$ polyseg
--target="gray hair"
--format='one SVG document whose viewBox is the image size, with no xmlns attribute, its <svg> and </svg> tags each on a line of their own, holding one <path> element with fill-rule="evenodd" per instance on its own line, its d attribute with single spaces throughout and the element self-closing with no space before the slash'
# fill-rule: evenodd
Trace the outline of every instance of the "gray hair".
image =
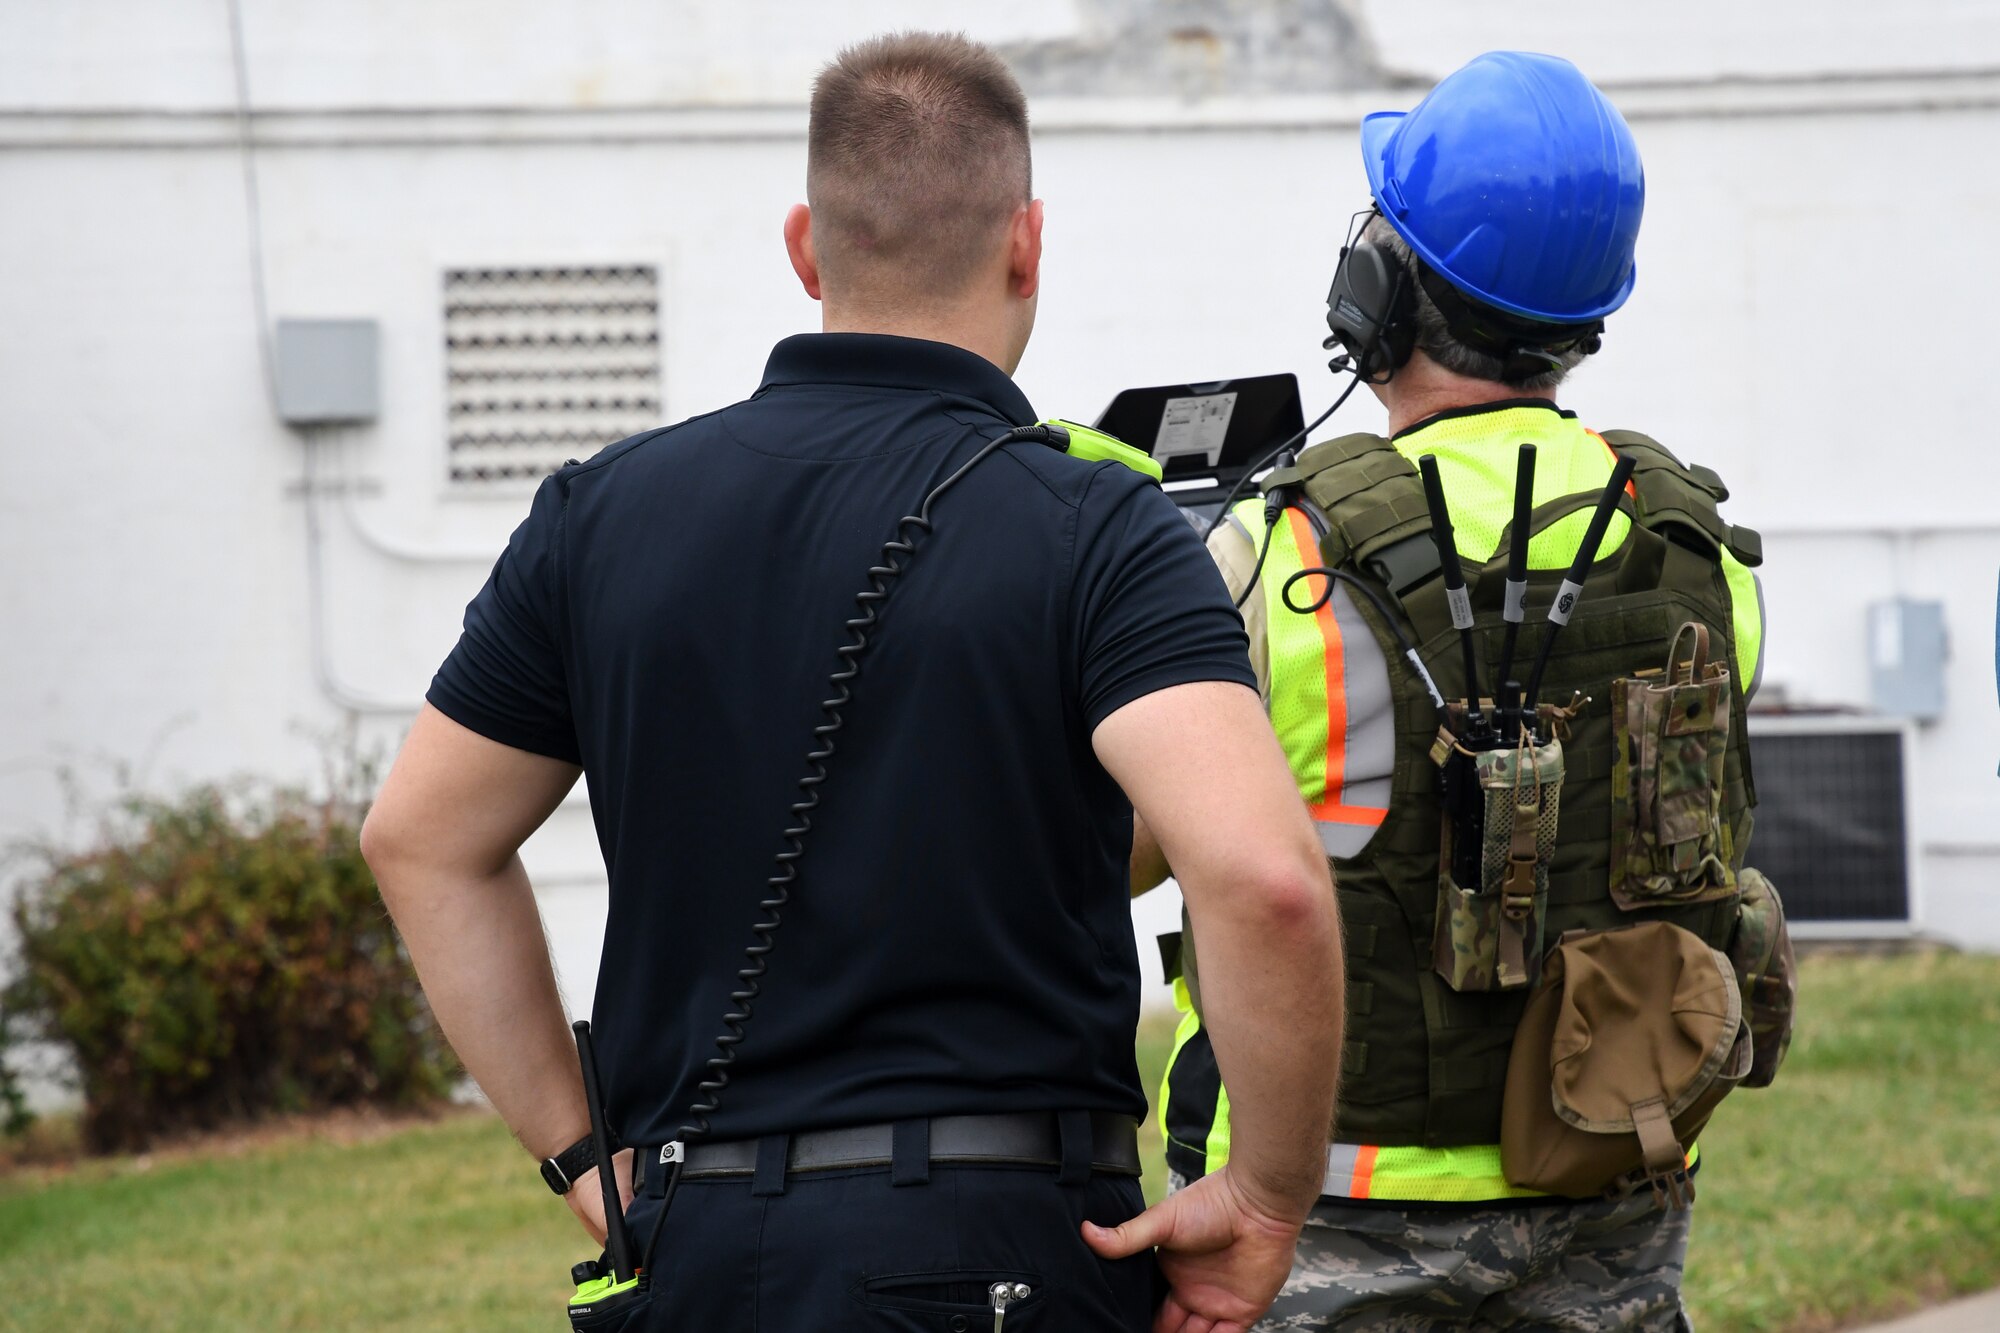
<svg viewBox="0 0 2000 1333">
<path fill-rule="evenodd" d="M 1508 384 L 1524 390 L 1552 390 L 1588 355 L 1581 345 L 1575 345 L 1551 354 L 1557 361 L 1556 367 L 1524 379 L 1508 380 L 1503 373 L 1503 359 L 1462 343 L 1453 335 L 1443 315 L 1418 281 L 1416 258 L 1403 238 L 1378 214 L 1371 217 L 1362 232 L 1362 239 L 1385 250 L 1401 265 L 1414 292 L 1417 324 L 1416 346 L 1447 370 L 1471 378 Z"/>
</svg>

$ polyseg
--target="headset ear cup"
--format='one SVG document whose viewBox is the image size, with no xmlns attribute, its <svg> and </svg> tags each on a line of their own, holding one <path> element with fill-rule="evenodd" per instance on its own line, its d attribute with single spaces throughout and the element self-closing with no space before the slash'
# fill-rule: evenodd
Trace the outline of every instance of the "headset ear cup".
<svg viewBox="0 0 2000 1333">
<path fill-rule="evenodd" d="M 1352 361 L 1355 374 L 1371 380 L 1405 365 L 1414 346 L 1415 331 L 1409 286 L 1392 257 L 1376 245 L 1358 243 L 1344 248 L 1328 296 L 1329 345 L 1337 340 Z"/>
<path fill-rule="evenodd" d="M 1364 359 L 1369 336 L 1368 321 L 1352 290 L 1353 247 L 1343 245 L 1327 296 L 1326 321 L 1330 334 L 1322 346 L 1329 349 L 1339 344 L 1345 356 L 1336 358 L 1330 365 L 1337 365 L 1344 360 L 1350 363 L 1357 363 Z"/>
</svg>

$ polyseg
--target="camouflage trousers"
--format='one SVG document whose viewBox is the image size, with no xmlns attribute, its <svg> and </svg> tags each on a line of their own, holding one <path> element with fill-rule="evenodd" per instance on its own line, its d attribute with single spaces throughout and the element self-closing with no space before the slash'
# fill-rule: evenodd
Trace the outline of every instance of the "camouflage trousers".
<svg viewBox="0 0 2000 1333">
<path fill-rule="evenodd" d="M 1365 1207 L 1327 1199 L 1316 1206 L 1300 1239 L 1291 1275 L 1271 1310 L 1253 1333 L 1331 1329 L 1410 1333 L 1437 1328 L 1673 1331 L 1692 1328 L 1681 1307 L 1680 1288 L 1690 1225 L 1689 1209 L 1663 1210 L 1649 1192 L 1624 1199 L 1468 1209 Z"/>
</svg>

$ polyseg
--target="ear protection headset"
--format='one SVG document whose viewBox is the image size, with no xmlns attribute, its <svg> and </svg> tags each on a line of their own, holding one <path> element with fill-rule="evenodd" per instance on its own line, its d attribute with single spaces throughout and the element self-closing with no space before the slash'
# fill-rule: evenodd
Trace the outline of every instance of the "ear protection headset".
<svg viewBox="0 0 2000 1333">
<path fill-rule="evenodd" d="M 1359 380 L 1383 383 L 1410 360 L 1417 335 L 1415 292 L 1406 269 L 1388 250 L 1361 238 L 1366 222 L 1343 247 L 1327 298 L 1327 322 L 1330 332 L 1322 347 L 1332 349 L 1337 343 L 1343 351 L 1328 363 L 1332 370 L 1351 369 Z"/>
<path fill-rule="evenodd" d="M 1514 384 L 1557 369 L 1561 354 L 1579 346 L 1587 356 L 1601 348 L 1603 321 L 1560 326 L 1517 316 L 1463 296 L 1419 257 L 1415 259 L 1417 283 L 1412 284 L 1409 271 L 1389 250 L 1362 238 L 1366 222 L 1343 248 L 1327 297 L 1327 321 L 1330 333 L 1322 346 L 1343 348 L 1328 364 L 1332 370 L 1352 369 L 1358 378 L 1381 384 L 1407 364 L 1415 348 L 1417 333 L 1417 285 L 1433 301 L 1455 339 L 1502 362 L 1501 379 Z"/>
</svg>

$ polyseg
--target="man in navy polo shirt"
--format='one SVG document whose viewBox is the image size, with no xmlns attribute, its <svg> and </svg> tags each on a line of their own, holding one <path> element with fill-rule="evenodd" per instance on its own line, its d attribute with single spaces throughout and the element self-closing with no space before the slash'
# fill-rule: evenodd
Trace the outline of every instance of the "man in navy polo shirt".
<svg viewBox="0 0 2000 1333">
<path fill-rule="evenodd" d="M 898 519 L 1034 411 L 1010 378 L 1034 324 L 1043 208 L 1030 197 L 1026 104 L 1004 64 L 964 39 L 909 34 L 854 47 L 824 71 L 813 93 L 807 198 L 784 227 L 789 256 L 827 331 L 782 341 L 747 402 L 615 445 L 547 480 L 478 597 L 364 829 L 364 845 L 441 1022 L 467 1067 L 595 1237 L 605 1234 L 582 1087 L 519 847 L 585 772 L 611 890 L 594 1020 L 612 1131 L 646 1163 L 629 1216 L 642 1240 L 662 1215 L 661 1145 L 685 1141 L 685 1159 L 633 1329 L 1241 1329 L 1257 1317 L 1285 1278 L 1297 1229 L 1318 1192 L 1339 1044 L 1337 925 L 1323 856 L 1256 694 L 1241 624 L 1198 540 L 1150 480 L 1030 438 L 1000 445 L 937 498 L 927 530 Z M 1134 808 L 1162 831 L 1203 941 L 1205 1018 L 1233 1097 L 1230 1165 L 1143 1214 L 1133 1130 L 1146 1105 L 1132 1053 L 1139 983 L 1125 879 Z M 774 945 L 725 1087 L 701 1089 L 750 944 Z M 880 603 L 855 598 L 896 535 L 911 544 Z M 836 652 L 875 608 L 859 657 Z M 781 914 L 759 909 L 774 877 L 787 887 Z"/>
</svg>

